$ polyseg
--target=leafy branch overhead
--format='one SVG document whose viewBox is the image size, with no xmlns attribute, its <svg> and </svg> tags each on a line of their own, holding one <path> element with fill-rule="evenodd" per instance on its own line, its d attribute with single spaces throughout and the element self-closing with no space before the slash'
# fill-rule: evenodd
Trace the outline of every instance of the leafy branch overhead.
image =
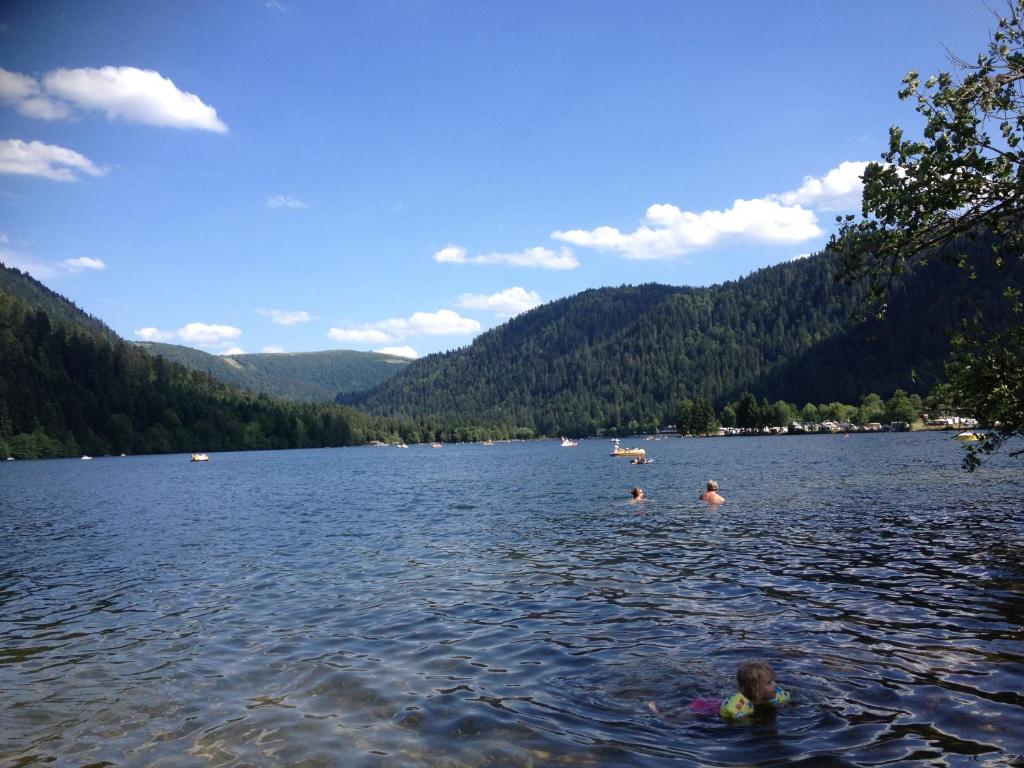
<svg viewBox="0 0 1024 768">
<path fill-rule="evenodd" d="M 908 73 L 898 96 L 903 100 L 913 99 L 925 122 L 921 139 L 910 139 L 898 125 L 890 129 L 889 150 L 882 155 L 883 163 L 872 163 L 865 169 L 862 216 L 839 217 L 840 228 L 830 245 L 842 258 L 841 278 L 850 283 L 865 280 L 879 314 L 884 313 L 895 278 L 939 255 L 974 273 L 977 266 L 966 243 L 980 237 L 992 237 L 995 267 L 1003 267 L 1006 260 L 1024 258 L 1024 0 L 1011 0 L 986 49 L 974 62 L 951 56 L 954 71 L 933 75 L 922 83 L 918 72 Z M 1006 270 L 1003 294 L 1015 316 L 1013 328 L 999 332 L 988 332 L 983 306 L 976 317 L 965 317 L 947 369 L 954 392 L 974 416 L 994 427 L 979 445 L 969 447 L 964 467 L 976 468 L 980 454 L 991 453 L 1024 430 L 1024 406 L 1019 378 L 1024 367 L 1024 353 L 1021 342 L 1024 319 L 1020 287 Z"/>
</svg>

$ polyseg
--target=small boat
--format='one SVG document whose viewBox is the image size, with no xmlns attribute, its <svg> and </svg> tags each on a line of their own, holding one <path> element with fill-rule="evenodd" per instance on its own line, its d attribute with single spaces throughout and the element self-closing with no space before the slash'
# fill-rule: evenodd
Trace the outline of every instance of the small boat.
<svg viewBox="0 0 1024 768">
<path fill-rule="evenodd" d="M 959 432 L 954 437 L 955 440 L 963 442 L 970 442 L 982 440 L 983 436 L 977 432 L 971 431 Z"/>
<path fill-rule="evenodd" d="M 561 447 L 568 447 L 573 448 L 579 445 L 578 441 L 571 440 L 564 436 L 561 436 L 560 443 Z"/>
<path fill-rule="evenodd" d="M 654 463 L 653 459 L 649 459 L 644 456 L 639 456 L 632 459 L 630 463 L 635 465 L 646 464 L 650 464 Z"/>
<path fill-rule="evenodd" d="M 15 458 L 12 456 L 10 456 L 6 458 L 6 461 L 15 461 Z"/>
<path fill-rule="evenodd" d="M 92 457 L 88 455 L 82 455 L 81 458 L 81 460 L 92 460 Z"/>
<path fill-rule="evenodd" d="M 489 439 L 482 442 L 482 445 L 487 446 L 492 446 L 494 445 L 494 441 Z"/>
<path fill-rule="evenodd" d="M 646 450 L 642 448 L 623 448 L 616 444 L 613 449 L 610 455 L 617 457 L 634 457 L 645 456 Z"/>
<path fill-rule="evenodd" d="M 191 462 L 205 462 L 209 461 L 208 454 L 204 453 L 191 453 Z"/>
<path fill-rule="evenodd" d="M 444 447 L 442 443 L 435 442 L 431 444 L 432 449 L 433 448 L 440 448 Z"/>
<path fill-rule="evenodd" d="M 404 443 L 400 443 L 395 447 L 402 448 L 408 448 L 408 445 Z"/>
</svg>

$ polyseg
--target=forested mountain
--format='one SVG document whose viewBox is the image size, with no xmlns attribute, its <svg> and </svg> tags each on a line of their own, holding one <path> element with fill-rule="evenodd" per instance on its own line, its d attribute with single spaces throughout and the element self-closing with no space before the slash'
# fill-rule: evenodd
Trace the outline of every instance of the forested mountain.
<svg viewBox="0 0 1024 768">
<path fill-rule="evenodd" d="M 884 320 L 859 322 L 854 319 L 865 292 L 836 283 L 837 258 L 827 253 L 761 270 L 741 280 L 698 289 L 650 285 L 592 290 L 533 309 L 478 337 L 470 347 L 417 360 L 398 375 L 371 392 L 342 399 L 376 413 L 402 417 L 430 414 L 446 423 L 493 423 L 530 428 L 541 434 L 593 434 L 600 429 L 632 430 L 667 424 L 681 398 L 706 398 L 719 408 L 745 390 L 765 398 L 797 402 L 854 402 L 871 391 L 887 396 L 898 388 L 923 394 L 941 378 L 953 326 L 975 306 L 996 305 L 1006 283 L 1023 284 L 1020 265 L 1009 265 L 1001 272 L 988 269 L 974 278 L 940 259 L 902 280 Z M 991 244 L 979 239 L 972 248 L 989 249 Z"/>
<path fill-rule="evenodd" d="M 120 337 L 101 320 L 85 312 L 68 299 L 51 290 L 28 274 L 14 268 L 9 267 L 0 262 L 0 292 L 5 292 L 21 299 L 27 307 L 44 311 L 50 319 L 74 325 L 96 334 L 102 335 L 112 340 Z"/>
<path fill-rule="evenodd" d="M 407 358 L 378 353 L 347 350 L 333 350 L 304 353 L 262 353 L 231 355 L 214 355 L 184 346 L 150 342 L 134 342 L 154 356 L 158 355 L 196 370 L 204 371 L 229 384 L 289 400 L 331 402 L 339 393 L 348 394 L 368 390 L 389 379 L 410 362 Z"/>
<path fill-rule="evenodd" d="M 12 454 L 17 458 L 72 456 L 80 454 L 139 453 L 306 447 L 357 444 L 376 437 L 393 438 L 388 422 L 335 404 L 300 404 L 283 402 L 228 386 L 207 374 L 155 357 L 115 336 L 105 325 L 81 321 L 85 313 L 25 277 L 17 287 L 18 295 L 0 287 L 0 459 Z M 26 294 L 39 300 L 35 307 L 23 299 Z"/>
</svg>

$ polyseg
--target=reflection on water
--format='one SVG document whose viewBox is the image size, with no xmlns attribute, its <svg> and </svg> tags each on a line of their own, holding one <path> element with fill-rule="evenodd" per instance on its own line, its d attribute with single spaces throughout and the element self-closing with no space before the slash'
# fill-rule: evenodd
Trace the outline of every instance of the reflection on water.
<svg viewBox="0 0 1024 768">
<path fill-rule="evenodd" d="M 869 436 L 662 441 L 651 446 L 654 465 L 636 466 L 607 456 L 607 443 L 587 440 L 572 452 L 547 443 L 397 449 L 354 449 L 213 455 L 206 466 L 180 456 L 0 464 L 0 764 L 399 766 L 873 765 L 918 761 L 939 765 L 1024 765 L 1024 534 L 1020 464 L 1001 457 L 972 477 L 957 470 L 957 447 L 943 435 Z M 729 694 L 736 665 L 749 656 L 769 659 L 795 700 L 769 719 L 736 725 L 690 713 L 690 699 Z M 715 477 L 729 502 L 717 511 L 695 501 L 705 479 Z M 629 487 L 642 484 L 653 502 L 628 504 Z"/>
</svg>

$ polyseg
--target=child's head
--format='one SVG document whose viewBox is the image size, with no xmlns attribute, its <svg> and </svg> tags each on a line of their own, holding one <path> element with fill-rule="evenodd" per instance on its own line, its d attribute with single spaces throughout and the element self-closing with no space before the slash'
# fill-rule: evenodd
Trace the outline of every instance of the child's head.
<svg viewBox="0 0 1024 768">
<path fill-rule="evenodd" d="M 765 662 L 757 661 L 747 661 L 742 663 L 737 671 L 737 682 L 740 692 L 750 700 L 754 705 L 774 699 L 776 685 L 773 671 L 770 665 Z"/>
<path fill-rule="evenodd" d="M 719 484 L 714 480 L 708 480 L 706 486 L 707 492 L 717 492 L 719 489 Z"/>
</svg>

